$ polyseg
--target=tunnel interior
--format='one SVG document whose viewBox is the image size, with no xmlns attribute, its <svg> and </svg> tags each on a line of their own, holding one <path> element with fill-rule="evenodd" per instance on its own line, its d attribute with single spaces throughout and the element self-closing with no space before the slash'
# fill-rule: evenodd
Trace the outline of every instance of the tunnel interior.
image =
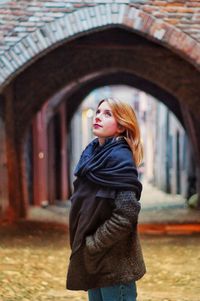
<svg viewBox="0 0 200 301">
<path fill-rule="evenodd" d="M 199 97 L 199 88 L 200 76 L 198 70 L 188 62 L 169 49 L 145 37 L 125 28 L 111 26 L 106 28 L 79 36 L 58 46 L 36 60 L 19 74 L 4 90 L 2 96 L 5 100 L 6 129 L 12 143 L 9 143 L 10 151 L 22 152 L 22 148 L 18 146 L 24 144 L 25 135 L 35 115 L 46 104 L 50 116 L 49 122 L 63 102 L 66 106 L 66 128 L 74 113 L 86 95 L 92 90 L 103 85 L 126 84 L 141 90 L 155 97 L 165 104 L 176 116 L 188 133 L 194 147 L 194 155 L 198 165 L 200 165 L 199 138 L 199 118 L 200 114 Z M 16 184 L 20 186 L 22 200 L 24 182 Z M 10 174 L 13 178 L 12 170 L 16 164 L 11 163 Z M 190 121 L 190 126 L 188 131 L 188 117 Z M 15 160 L 19 160 L 17 155 Z"/>
</svg>

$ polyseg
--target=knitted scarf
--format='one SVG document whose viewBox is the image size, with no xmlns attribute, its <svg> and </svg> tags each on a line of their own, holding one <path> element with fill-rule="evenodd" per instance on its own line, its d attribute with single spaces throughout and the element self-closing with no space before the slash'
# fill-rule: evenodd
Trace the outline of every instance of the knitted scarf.
<svg viewBox="0 0 200 301">
<path fill-rule="evenodd" d="M 83 152 L 77 165 L 75 169 L 74 175 L 78 177 L 86 176 L 91 181 L 104 187 L 108 187 L 114 189 L 129 190 L 133 190 L 136 194 L 139 201 L 141 195 L 142 185 L 138 179 L 138 174 L 137 169 L 135 163 L 133 159 L 132 152 L 128 144 L 124 138 L 121 136 L 116 139 L 116 137 L 110 137 L 106 138 L 104 144 L 102 145 L 99 144 L 98 138 L 96 138 L 90 142 Z"/>
</svg>

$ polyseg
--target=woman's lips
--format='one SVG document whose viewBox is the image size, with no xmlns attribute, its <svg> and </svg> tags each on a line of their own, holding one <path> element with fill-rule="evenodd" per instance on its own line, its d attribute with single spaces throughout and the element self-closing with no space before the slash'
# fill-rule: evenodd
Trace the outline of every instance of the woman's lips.
<svg viewBox="0 0 200 301">
<path fill-rule="evenodd" d="M 94 128 L 98 128 L 103 127 L 98 124 L 94 124 L 93 126 Z"/>
</svg>

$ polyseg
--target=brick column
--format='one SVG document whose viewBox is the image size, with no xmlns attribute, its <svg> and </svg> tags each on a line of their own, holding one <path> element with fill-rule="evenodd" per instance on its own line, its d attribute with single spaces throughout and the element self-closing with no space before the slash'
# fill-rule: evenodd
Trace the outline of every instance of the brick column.
<svg viewBox="0 0 200 301">
<path fill-rule="evenodd" d="M 60 154 L 61 166 L 60 170 L 61 174 L 61 194 L 60 192 L 61 198 L 62 200 L 66 200 L 68 196 L 68 185 L 67 162 L 67 143 L 66 134 L 67 136 L 66 129 L 66 105 L 64 101 L 60 106 L 59 108 L 60 118 L 60 134 L 61 140 L 60 138 L 61 143 Z"/>
<path fill-rule="evenodd" d="M 33 201 L 34 205 L 36 205 L 41 206 L 42 202 L 46 202 L 48 200 L 47 193 L 47 143 L 46 122 L 46 118 L 45 120 L 46 112 L 46 106 L 42 106 L 44 107 L 35 115 L 32 125 L 33 129 Z"/>
<path fill-rule="evenodd" d="M 55 129 L 54 120 L 52 117 L 51 120 L 49 122 L 47 130 L 48 144 L 48 199 L 50 204 L 54 204 L 54 202 L 56 199 L 56 175 L 55 177 L 56 171 L 55 152 Z"/>
<path fill-rule="evenodd" d="M 25 168 L 24 151 L 23 141 L 24 127 L 20 128 L 20 124 L 16 122 L 16 111 L 14 99 L 14 95 L 13 86 L 8 86 L 5 91 L 5 98 L 6 106 L 5 110 L 6 122 L 6 143 L 7 155 L 8 177 L 9 205 L 8 212 L 8 218 L 11 220 L 15 220 L 26 217 L 27 212 L 28 196 L 26 176 Z"/>
<path fill-rule="evenodd" d="M 194 160 L 196 164 L 196 184 L 198 196 L 198 206 L 200 209 L 200 134 L 198 126 L 199 122 L 196 120 L 195 119 L 190 112 L 189 113 L 188 107 L 183 104 L 182 103 L 181 107 L 185 125 L 189 138 L 190 143 L 192 144 L 191 147 L 191 148 L 193 151 Z"/>
<path fill-rule="evenodd" d="M 9 205 L 8 194 L 8 183 L 7 164 L 6 152 L 5 129 L 5 124 L 2 116 L 0 111 L 0 219 L 3 218 L 4 218 L 6 210 L 7 209 Z M 0 109 L 1 111 L 1 107 Z"/>
</svg>

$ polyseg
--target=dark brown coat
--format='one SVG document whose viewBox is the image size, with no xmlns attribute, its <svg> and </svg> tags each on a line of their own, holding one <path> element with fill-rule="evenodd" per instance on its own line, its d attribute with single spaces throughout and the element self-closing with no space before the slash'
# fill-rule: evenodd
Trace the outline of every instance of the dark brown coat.
<svg viewBox="0 0 200 301">
<path fill-rule="evenodd" d="M 118 191 L 114 203 L 114 208 L 110 217 L 101 225 L 97 229 L 92 235 L 86 236 L 85 240 L 77 251 L 72 254 L 70 261 L 67 278 L 67 288 L 71 290 L 87 290 L 92 288 L 103 287 L 121 283 L 125 283 L 134 280 L 138 280 L 144 275 L 146 271 L 137 230 L 138 215 L 140 210 L 140 205 L 133 191 Z"/>
</svg>

